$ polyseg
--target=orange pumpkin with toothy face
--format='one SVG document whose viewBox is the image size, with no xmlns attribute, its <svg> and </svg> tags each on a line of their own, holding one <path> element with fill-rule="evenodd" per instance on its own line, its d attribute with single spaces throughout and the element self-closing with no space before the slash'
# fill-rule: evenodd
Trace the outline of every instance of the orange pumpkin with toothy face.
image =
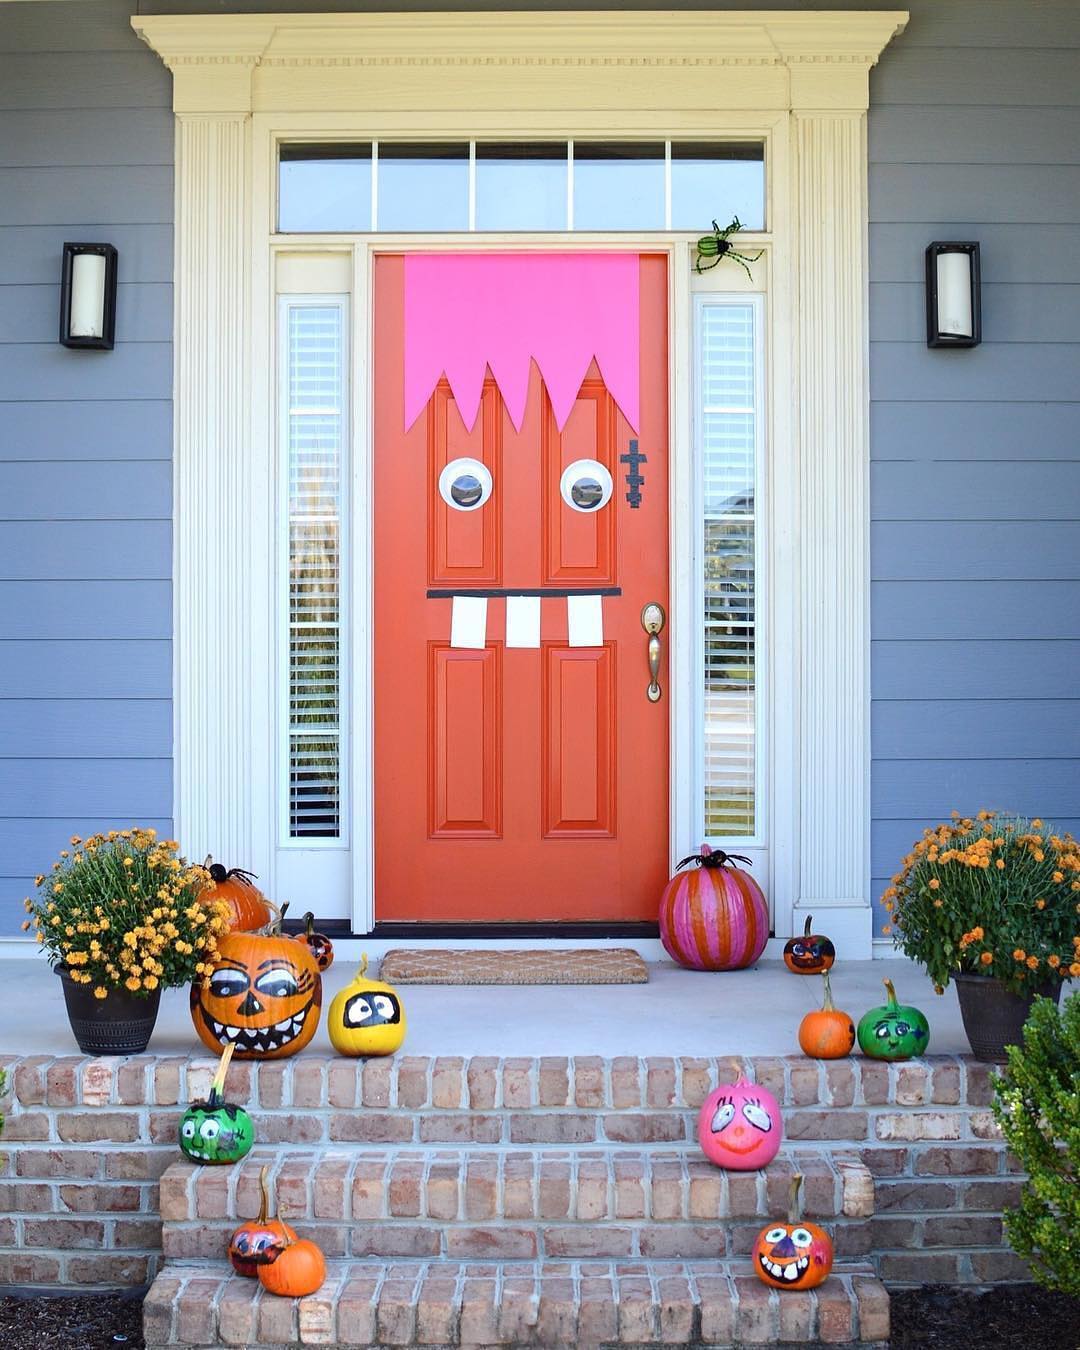
<svg viewBox="0 0 1080 1350">
<path fill-rule="evenodd" d="M 215 1051 L 230 1041 L 235 1043 L 237 1059 L 280 1058 L 294 1054 L 310 1042 L 317 1028 L 321 1009 L 322 983 L 316 958 L 306 946 L 284 936 L 232 933 L 219 940 L 217 957 L 209 975 L 191 987 L 190 1007 L 195 1028 L 204 1045 Z"/>
<path fill-rule="evenodd" d="M 818 1225 L 803 1219 L 801 1213 L 800 1194 L 803 1178 L 798 1174 L 792 1178 L 788 1221 L 768 1224 L 760 1233 L 755 1242 L 752 1257 L 755 1274 L 767 1285 L 782 1290 L 814 1288 L 824 1282 L 832 1268 L 834 1252 L 833 1243 L 827 1232 Z"/>
</svg>

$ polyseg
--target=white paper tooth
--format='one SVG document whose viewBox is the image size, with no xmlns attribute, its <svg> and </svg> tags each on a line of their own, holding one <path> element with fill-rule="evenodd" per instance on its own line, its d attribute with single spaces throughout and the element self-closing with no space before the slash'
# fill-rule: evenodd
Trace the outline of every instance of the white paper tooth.
<svg viewBox="0 0 1080 1350">
<path fill-rule="evenodd" d="M 452 597 L 451 648 L 476 649 L 484 649 L 486 640 L 487 606 L 487 597 L 464 595 Z"/>
<path fill-rule="evenodd" d="M 567 598 L 569 647 L 597 647 L 603 645 L 603 620 L 602 597 L 598 595 L 574 595 Z"/>
<path fill-rule="evenodd" d="M 506 600 L 506 629 L 505 644 L 507 648 L 540 648 L 541 597 L 537 596 L 509 596 Z"/>
</svg>

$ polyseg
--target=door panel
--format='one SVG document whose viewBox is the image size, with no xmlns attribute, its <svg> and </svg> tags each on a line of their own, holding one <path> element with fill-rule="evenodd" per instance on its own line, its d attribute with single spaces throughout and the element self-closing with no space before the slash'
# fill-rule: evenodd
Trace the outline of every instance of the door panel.
<svg viewBox="0 0 1080 1350">
<path fill-rule="evenodd" d="M 667 607 L 667 276 L 664 256 L 641 257 L 641 429 L 632 432 L 592 366 L 561 434 L 535 365 L 520 433 L 506 414 L 497 386 L 488 378 L 475 427 L 466 430 L 445 380 L 411 429 L 403 426 L 403 259 L 383 254 L 375 267 L 374 663 L 375 673 L 375 910 L 377 920 L 456 921 L 653 920 L 668 866 L 668 700 L 650 704 L 642 605 L 653 600 Z M 480 461 L 492 473 L 492 496 L 475 510 L 456 510 L 441 498 L 437 481 L 446 464 L 462 456 Z M 563 501 L 559 483 L 566 467 L 580 459 L 598 460 L 611 474 L 614 495 L 595 511 L 574 511 Z M 450 648 L 451 596 L 488 592 L 486 642 L 482 650 Z M 541 644 L 533 649 L 505 646 L 506 592 L 541 593 Z M 603 637 L 594 647 L 569 646 L 566 592 L 594 594 L 603 589 Z M 631 507 L 626 480 L 631 439 L 647 457 L 640 505 Z M 660 678 L 667 695 L 666 660 Z"/>
</svg>

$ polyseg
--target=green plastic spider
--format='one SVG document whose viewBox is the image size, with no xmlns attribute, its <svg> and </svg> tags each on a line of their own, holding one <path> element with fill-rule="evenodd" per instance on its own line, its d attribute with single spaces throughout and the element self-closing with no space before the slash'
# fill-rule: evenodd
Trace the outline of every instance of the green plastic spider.
<svg viewBox="0 0 1080 1350">
<path fill-rule="evenodd" d="M 722 230 L 714 218 L 712 222 L 713 234 L 701 237 L 697 242 L 697 257 L 695 261 L 695 271 L 699 274 L 716 266 L 721 259 L 725 256 L 739 263 L 752 280 L 749 264 L 756 261 L 762 256 L 763 250 L 752 256 L 736 251 L 732 246 L 729 236 L 742 229 L 742 225 L 736 215 L 728 226 Z M 703 266 L 702 261 L 706 258 L 712 259 Z"/>
</svg>

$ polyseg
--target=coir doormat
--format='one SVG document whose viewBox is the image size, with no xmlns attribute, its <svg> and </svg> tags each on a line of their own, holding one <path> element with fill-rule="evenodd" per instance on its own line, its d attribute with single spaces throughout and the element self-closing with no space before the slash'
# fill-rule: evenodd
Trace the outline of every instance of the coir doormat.
<svg viewBox="0 0 1080 1350">
<path fill-rule="evenodd" d="M 380 979 L 394 985 L 417 984 L 459 985 L 634 984 L 648 982 L 648 971 L 645 961 L 633 949 L 484 951 L 480 950 L 402 949 L 388 950 L 380 964 Z"/>
</svg>

